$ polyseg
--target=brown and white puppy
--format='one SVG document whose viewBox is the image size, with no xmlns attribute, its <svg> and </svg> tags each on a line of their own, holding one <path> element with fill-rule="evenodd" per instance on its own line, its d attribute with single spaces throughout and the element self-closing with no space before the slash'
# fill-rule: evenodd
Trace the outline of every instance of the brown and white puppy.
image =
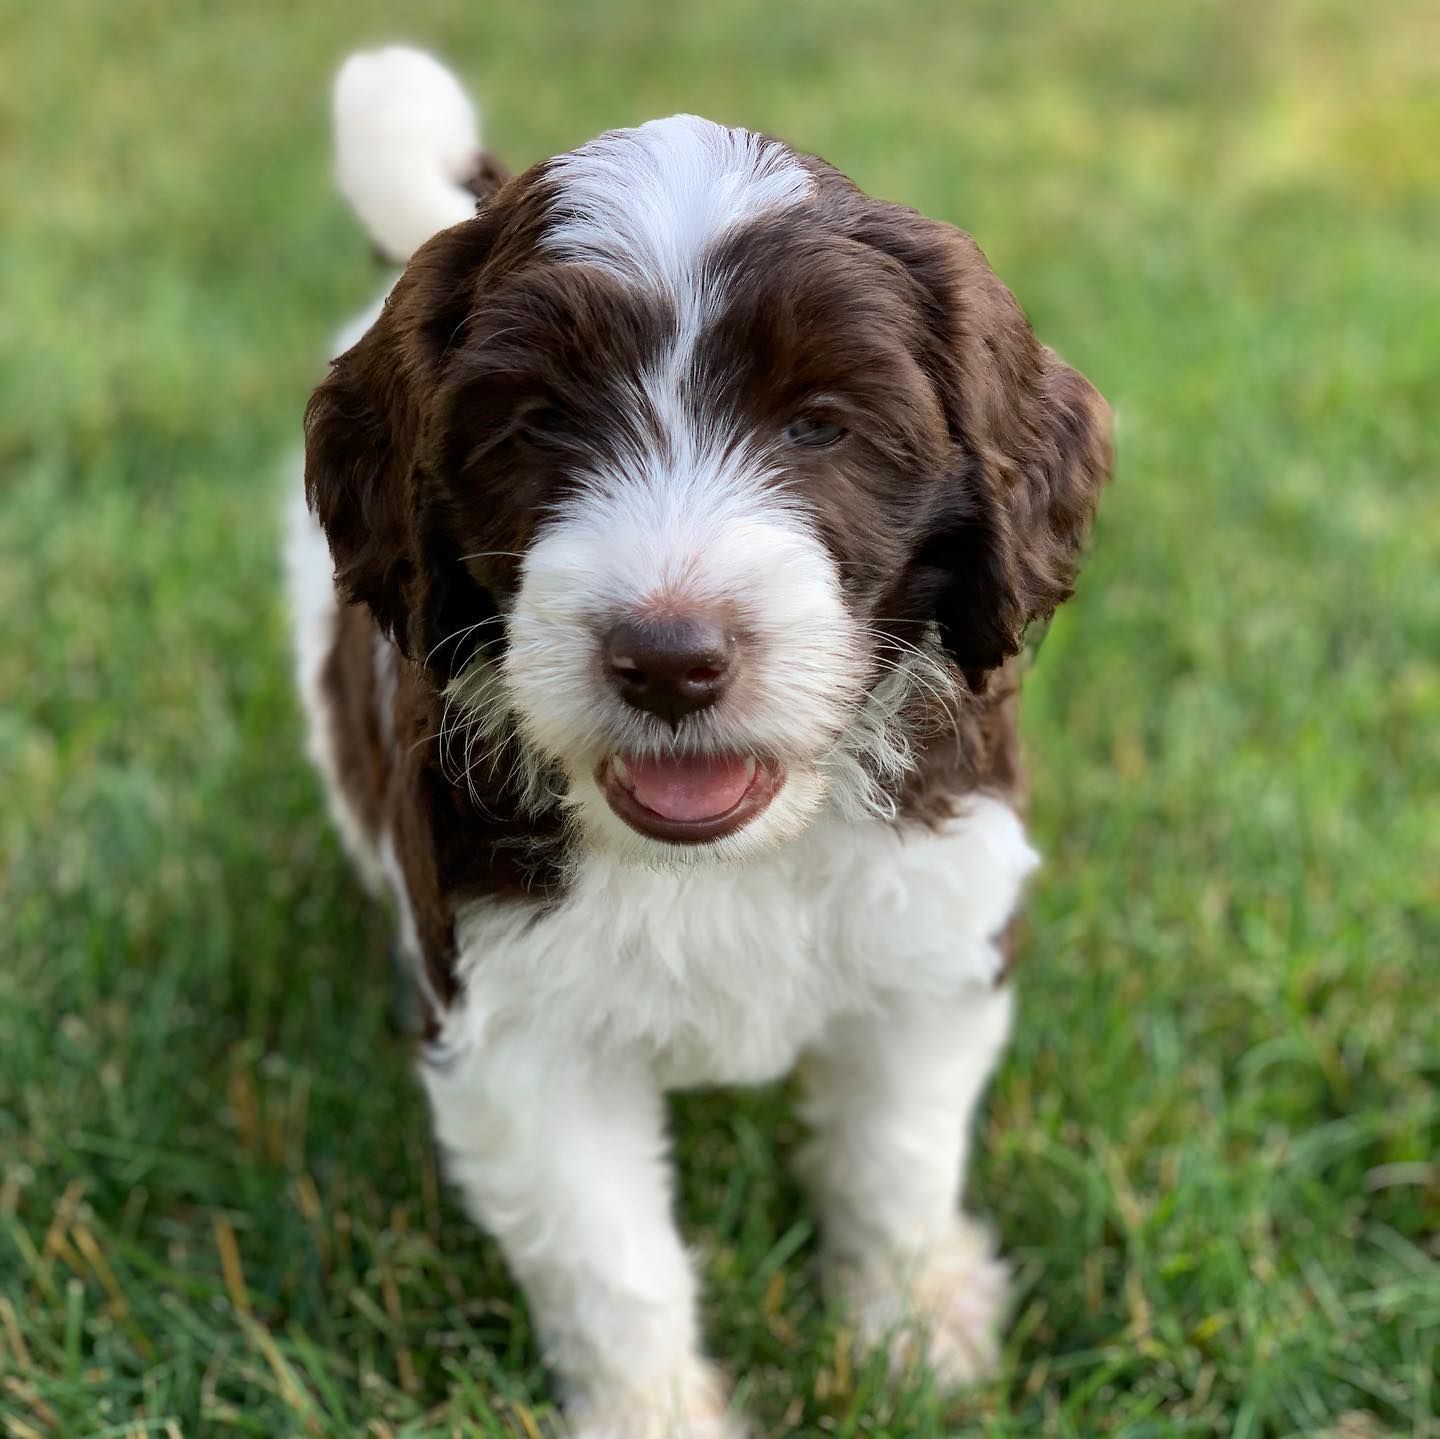
<svg viewBox="0 0 1440 1439">
<path fill-rule="evenodd" d="M 590 1439 L 739 1433 L 698 1341 L 694 1274 L 675 1227 L 661 1113 L 667 1087 L 771 1080 L 802 1063 L 811 1136 L 802 1161 L 822 1218 L 827 1274 L 865 1344 L 922 1354 L 944 1380 L 968 1380 L 994 1361 L 1004 1275 L 980 1229 L 958 1209 L 972 1113 L 1010 1024 L 1004 936 L 1034 858 L 1017 815 L 1016 659 L 1026 628 L 1066 599 L 1109 460 L 1108 410 L 1091 385 L 1035 340 L 1021 310 L 965 233 L 862 194 L 833 167 L 764 136 L 684 115 L 608 134 L 511 179 L 479 152 L 473 115 L 452 77 L 425 55 L 396 49 L 351 60 L 336 85 L 341 181 L 379 245 L 407 266 L 380 309 L 356 331 L 307 408 L 305 494 L 290 539 L 301 687 L 334 813 L 365 878 L 392 897 L 430 1021 L 420 1067 L 450 1174 L 523 1283 L 576 1433 Z"/>
</svg>

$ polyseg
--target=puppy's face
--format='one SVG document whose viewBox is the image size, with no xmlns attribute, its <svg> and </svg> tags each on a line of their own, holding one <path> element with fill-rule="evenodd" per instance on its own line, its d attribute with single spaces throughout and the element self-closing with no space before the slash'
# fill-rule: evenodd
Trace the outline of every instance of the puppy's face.
<svg viewBox="0 0 1440 1439">
<path fill-rule="evenodd" d="M 439 235 L 415 256 L 374 328 L 336 363 L 307 412 L 307 488 L 330 537 L 340 582 L 447 691 L 476 762 L 538 805 L 564 798 L 591 841 L 659 860 L 741 855 L 793 836 L 827 803 L 882 810 L 922 741 L 906 729 L 907 705 L 939 687 L 958 704 L 1018 648 L 1025 625 L 1063 600 L 1109 459 L 1105 405 L 1087 383 L 1035 342 L 1017 306 L 964 234 L 862 196 L 830 167 L 752 134 L 682 116 L 600 139 L 513 181 L 474 220 Z"/>
</svg>

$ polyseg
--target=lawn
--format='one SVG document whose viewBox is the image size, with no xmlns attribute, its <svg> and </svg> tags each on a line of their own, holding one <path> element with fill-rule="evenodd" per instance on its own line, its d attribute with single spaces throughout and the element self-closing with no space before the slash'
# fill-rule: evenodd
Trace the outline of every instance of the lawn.
<svg viewBox="0 0 1440 1439">
<path fill-rule="evenodd" d="M 1028 685 L 1033 827 L 1048 857 L 1026 930 L 1021 1029 L 987 1108 L 972 1201 L 997 1224 L 1019 1273 L 1016 1315 L 1000 1379 L 957 1400 L 855 1368 L 816 1288 L 813 1227 L 786 1170 L 797 1131 L 784 1091 L 687 1097 L 674 1105 L 686 1227 L 707 1272 L 707 1328 L 764 1433 L 776 1436 L 1440 1436 L 1440 204 L 1440 30 L 1427 0 L 1040 4 L 931 0 L 481 5 L 334 3 L 0 0 L 0 1367 L 0 1416 L 10 1435 L 537 1436 L 558 1432 L 532 1335 L 502 1265 L 438 1179 L 423 1103 L 392 1030 L 385 929 L 346 871 L 301 754 L 278 581 L 276 515 L 304 399 L 335 328 L 376 291 L 382 276 L 328 182 L 326 88 L 349 47 L 401 34 L 446 52 L 484 96 L 493 144 L 520 165 L 610 127 L 685 108 L 777 132 L 829 157 L 866 187 L 969 227 L 1052 342 L 1114 401 L 1121 459 L 1078 599 L 1055 624 Z"/>
</svg>

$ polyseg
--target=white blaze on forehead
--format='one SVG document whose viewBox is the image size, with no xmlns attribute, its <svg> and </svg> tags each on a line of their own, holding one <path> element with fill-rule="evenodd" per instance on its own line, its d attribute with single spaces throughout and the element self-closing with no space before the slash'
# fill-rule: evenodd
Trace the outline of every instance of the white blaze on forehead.
<svg viewBox="0 0 1440 1439">
<path fill-rule="evenodd" d="M 813 193 L 813 178 L 784 145 L 746 130 L 726 127 L 693 115 L 678 115 L 633 128 L 613 131 L 552 162 L 550 174 L 559 184 L 554 220 L 544 244 L 560 258 L 601 265 L 631 283 L 668 288 L 680 298 L 696 286 L 705 252 L 736 225 L 799 202 Z"/>
<path fill-rule="evenodd" d="M 683 464 L 693 463 L 697 449 L 736 440 L 731 425 L 709 423 L 697 412 L 693 363 L 699 336 L 718 310 L 729 277 L 706 262 L 717 242 L 761 216 L 800 203 L 813 193 L 815 180 L 786 146 L 746 130 L 726 127 L 693 115 L 681 115 L 607 133 L 551 163 L 550 175 L 556 186 L 544 248 L 562 261 L 600 266 L 629 286 L 663 297 L 673 307 L 674 327 L 668 347 L 629 379 L 659 420 L 664 436 Z"/>
</svg>

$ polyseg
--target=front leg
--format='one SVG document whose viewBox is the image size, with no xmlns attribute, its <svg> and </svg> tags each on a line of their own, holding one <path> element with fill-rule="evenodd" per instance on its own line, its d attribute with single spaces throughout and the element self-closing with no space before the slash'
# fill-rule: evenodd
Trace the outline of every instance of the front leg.
<svg viewBox="0 0 1440 1439">
<path fill-rule="evenodd" d="M 974 1110 L 1006 1040 L 1012 1007 L 1010 991 L 973 985 L 951 1000 L 900 1000 L 880 1012 L 845 1019 L 832 1026 L 804 1066 L 807 1096 L 803 1111 L 813 1131 L 800 1163 L 820 1207 L 827 1280 L 836 1298 L 846 1306 L 864 1348 L 887 1346 L 896 1369 L 920 1355 L 943 1383 L 964 1383 L 987 1375 L 998 1359 L 998 1333 L 1005 1305 L 1006 1272 L 983 1228 L 959 1211 Z"/>
<path fill-rule="evenodd" d="M 422 1069 L 450 1177 L 458 1184 L 474 1217 L 497 1239 L 525 1292 L 549 1364 L 560 1382 L 575 1439 L 721 1439 L 740 1433 L 727 1418 L 724 1385 L 699 1352 L 695 1277 L 675 1226 L 660 1093 L 641 1063 L 607 1060 L 544 1040 L 528 1030 L 497 1036 Z"/>
</svg>

